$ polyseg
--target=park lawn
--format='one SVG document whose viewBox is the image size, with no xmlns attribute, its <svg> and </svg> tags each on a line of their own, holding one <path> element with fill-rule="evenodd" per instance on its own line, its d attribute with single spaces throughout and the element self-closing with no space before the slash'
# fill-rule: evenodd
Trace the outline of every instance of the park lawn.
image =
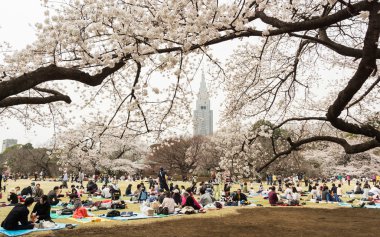
<svg viewBox="0 0 380 237">
<path fill-rule="evenodd" d="M 244 222 L 244 219 L 249 217 L 240 217 L 242 213 L 249 216 L 255 217 L 257 212 L 263 212 L 262 209 L 268 210 L 270 212 L 274 211 L 273 215 L 277 215 L 277 209 L 285 210 L 285 211 L 294 209 L 299 210 L 303 209 L 308 211 L 299 211 L 302 213 L 295 213 L 302 216 L 302 215 L 309 212 L 309 210 L 320 209 L 320 210 L 331 209 L 335 209 L 338 213 L 347 211 L 352 208 L 339 208 L 337 204 L 330 204 L 321 203 L 319 204 L 307 202 L 305 206 L 299 207 L 270 207 L 267 200 L 265 200 L 260 196 L 249 198 L 249 200 L 255 204 L 261 204 L 265 207 L 228 207 L 221 210 L 217 210 L 209 211 L 205 214 L 201 214 L 185 216 L 177 216 L 161 218 L 129 221 L 124 222 L 118 221 L 101 222 L 81 224 L 75 221 L 68 219 L 55 219 L 56 222 L 63 223 L 79 224 L 75 230 L 70 230 L 64 234 L 61 235 L 61 232 L 36 232 L 29 236 L 52 236 L 53 233 L 58 236 L 73 235 L 71 236 L 105 236 L 103 235 L 86 234 L 94 231 L 104 234 L 103 229 L 107 232 L 107 236 L 111 233 L 113 228 L 121 230 L 126 227 L 141 231 L 142 228 L 144 230 L 140 233 L 145 233 L 145 229 L 152 225 L 160 225 L 161 221 L 164 226 L 171 222 L 178 222 L 180 227 L 182 222 L 186 224 L 190 220 L 195 224 L 208 223 L 211 225 L 217 220 L 229 223 L 230 219 L 243 219 L 240 221 Z M 7 181 L 7 191 L 19 185 L 22 188 L 30 184 L 31 180 L 19 180 L 15 181 Z M 55 186 L 60 185 L 60 182 L 46 181 L 37 181 L 46 193 Z M 2 207 L 0 210 L 0 222 L 4 219 L 11 209 L 13 207 Z M 128 207 L 127 211 L 140 212 L 140 208 L 139 204 L 127 203 Z M 118 183 L 123 194 L 128 183 L 126 181 Z M 174 182 L 174 184 L 185 185 L 185 187 L 190 186 L 190 183 Z M 107 213 L 107 211 L 97 211 L 92 214 L 97 215 Z M 351 187 L 343 186 L 344 191 L 353 189 L 353 184 Z M 222 223 L 218 223 L 219 225 L 210 226 L 211 230 L 218 227 Z M 234 185 L 232 189 L 233 190 L 239 189 L 239 185 Z M 135 188 L 138 182 L 133 182 L 133 188 Z M 6 195 L 3 195 L 2 201 L 6 201 Z M 258 190 L 258 184 L 255 184 L 255 190 Z M 345 200 L 350 199 L 347 197 L 342 198 Z M 308 217 L 308 213 L 307 216 L 301 217 L 303 219 Z M 67 198 L 63 198 L 63 201 L 67 201 Z M 370 213 L 378 213 L 376 209 L 375 211 Z M 63 194 L 68 190 L 63 190 Z M 181 230 L 171 230 L 176 232 Z M 240 216 L 235 218 L 236 214 Z M 86 194 L 83 199 L 87 198 Z M 266 184 L 263 188 L 267 188 Z M 153 231 L 150 235 L 154 235 Z M 148 231 L 146 233 L 149 237 Z M 97 199 L 93 199 L 95 202 Z M 72 232 L 77 234 L 71 234 Z M 359 209 L 351 209 L 355 210 Z"/>
</svg>

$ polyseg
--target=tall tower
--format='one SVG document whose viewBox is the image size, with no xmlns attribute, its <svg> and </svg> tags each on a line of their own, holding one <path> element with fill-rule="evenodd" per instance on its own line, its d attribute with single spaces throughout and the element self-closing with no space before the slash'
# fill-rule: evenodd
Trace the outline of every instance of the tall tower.
<svg viewBox="0 0 380 237">
<path fill-rule="evenodd" d="M 193 134 L 194 136 L 203 135 L 201 136 L 211 135 L 213 132 L 213 112 L 210 107 L 210 100 L 206 85 L 204 72 L 202 70 L 202 77 L 199 91 L 197 97 L 196 105 L 196 109 L 194 111 L 194 115 L 193 122 L 194 130 Z"/>
</svg>

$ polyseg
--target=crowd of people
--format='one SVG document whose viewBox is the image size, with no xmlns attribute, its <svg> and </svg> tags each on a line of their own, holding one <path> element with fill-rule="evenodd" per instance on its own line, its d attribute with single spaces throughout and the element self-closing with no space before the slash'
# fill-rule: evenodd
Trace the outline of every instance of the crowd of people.
<svg viewBox="0 0 380 237">
<path fill-rule="evenodd" d="M 106 207 L 114 210 L 114 202 L 120 201 L 124 205 L 123 199 L 135 203 L 143 203 L 157 212 L 163 214 L 172 214 L 181 209 L 191 209 L 203 213 L 205 208 L 229 206 L 251 205 L 249 198 L 260 195 L 273 206 L 284 205 L 296 206 L 307 200 L 314 202 L 341 202 L 343 194 L 342 185 L 349 185 L 352 180 L 350 176 L 343 177 L 339 176 L 329 179 L 316 179 L 308 178 L 302 175 L 294 175 L 290 177 L 284 177 L 273 175 L 266 175 L 268 188 L 264 190 L 264 186 L 260 179 L 258 189 L 254 190 L 253 181 L 250 185 L 243 181 L 221 180 L 215 176 L 207 182 L 196 182 L 195 177 L 190 187 L 180 186 L 170 181 L 165 170 L 161 168 L 158 173 L 156 179 L 150 177 L 134 186 L 129 182 L 124 192 L 120 188 L 118 183 L 127 179 L 119 179 L 102 176 L 98 179 L 90 179 L 84 187 L 85 176 L 82 172 L 73 180 L 64 172 L 62 179 L 62 185 L 56 186 L 46 194 L 39 183 L 33 182 L 28 186 L 22 189 L 18 187 L 9 190 L 8 200 L 10 205 L 14 207 L 2 224 L 3 228 L 12 230 L 33 228 L 40 220 L 51 221 L 51 207 L 64 204 L 65 209 L 70 209 L 74 218 L 83 218 L 91 216 L 88 212 L 88 208 L 98 208 L 103 203 L 93 202 L 95 198 L 111 200 Z M 362 194 L 362 200 L 380 199 L 380 189 L 376 180 L 370 185 L 371 180 L 355 179 L 356 183 L 354 189 L 348 191 L 347 194 Z M 232 190 L 232 184 L 240 183 L 240 188 Z M 35 203 L 28 222 L 29 212 L 28 208 Z M 69 188 L 67 183 L 75 181 L 77 185 L 72 184 Z M 66 204 L 62 201 L 65 196 Z M 331 187 L 326 184 L 332 182 Z M 67 208 L 68 203 L 72 206 Z"/>
</svg>

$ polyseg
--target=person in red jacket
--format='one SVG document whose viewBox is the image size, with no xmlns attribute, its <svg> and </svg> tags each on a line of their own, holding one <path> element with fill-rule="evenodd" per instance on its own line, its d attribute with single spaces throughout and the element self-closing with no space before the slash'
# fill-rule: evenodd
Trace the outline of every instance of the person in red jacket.
<svg viewBox="0 0 380 237">
<path fill-rule="evenodd" d="M 78 219 L 82 218 L 91 217 L 88 213 L 86 208 L 82 206 L 81 200 L 80 199 L 76 199 L 78 200 L 75 200 L 74 205 L 75 210 L 73 214 L 73 218 L 77 218 Z"/>
</svg>

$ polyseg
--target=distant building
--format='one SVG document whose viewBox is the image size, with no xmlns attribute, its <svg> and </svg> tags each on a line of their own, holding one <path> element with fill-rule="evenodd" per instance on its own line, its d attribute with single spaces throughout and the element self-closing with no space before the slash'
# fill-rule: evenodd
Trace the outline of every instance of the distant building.
<svg viewBox="0 0 380 237">
<path fill-rule="evenodd" d="M 2 147 L 2 151 L 0 152 L 3 152 L 9 147 L 13 146 L 17 144 L 17 139 L 7 139 L 3 140 Z"/>
<path fill-rule="evenodd" d="M 196 105 L 196 109 L 194 111 L 194 115 L 193 122 L 194 130 L 193 134 L 194 136 L 203 135 L 201 136 L 209 135 L 213 134 L 213 112 L 210 107 L 210 98 L 206 85 L 204 73 L 202 73 L 202 77 L 199 91 L 197 97 Z"/>
</svg>

